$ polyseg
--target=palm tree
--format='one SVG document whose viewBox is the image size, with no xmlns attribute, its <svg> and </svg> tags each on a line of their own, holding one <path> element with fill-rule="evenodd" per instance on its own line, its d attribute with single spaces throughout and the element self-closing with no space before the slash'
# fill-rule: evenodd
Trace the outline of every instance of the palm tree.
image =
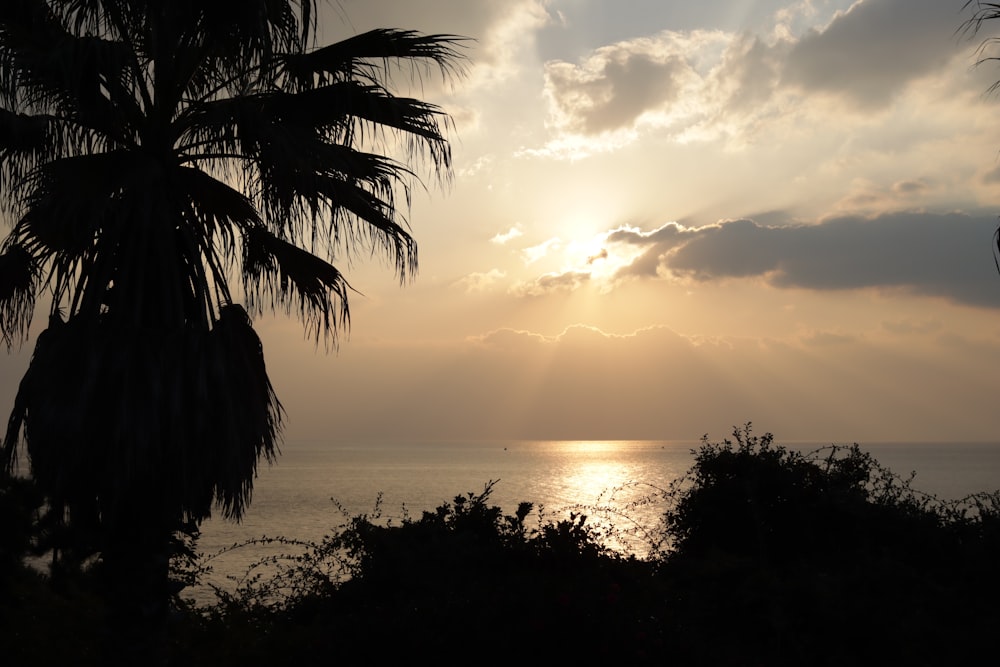
<svg viewBox="0 0 1000 667">
<path fill-rule="evenodd" d="M 36 305 L 48 309 L 48 319 L 17 393 L 0 454 L 0 469 L 10 472 L 23 440 L 33 476 L 71 525 L 84 528 L 108 559 L 127 548 L 149 550 L 182 520 L 202 521 L 216 502 L 227 517 L 240 518 L 250 498 L 258 461 L 276 456 L 283 412 L 267 376 L 260 342 L 251 325 L 251 316 L 275 310 L 297 314 L 311 336 L 334 344 L 349 320 L 347 280 L 335 264 L 364 251 L 385 254 L 402 281 L 416 270 L 416 247 L 403 214 L 412 184 L 420 180 L 409 165 L 422 160 L 439 179 L 451 173 L 447 117 L 438 106 L 395 94 L 390 87 L 392 69 L 402 62 L 437 70 L 446 77 L 461 72 L 461 37 L 381 29 L 317 49 L 314 0 L 1 0 L 0 5 L 0 205 L 12 228 L 0 249 L 0 334 L 8 346 L 26 341 Z M 387 156 L 398 138 L 406 151 L 401 162 Z"/>
</svg>

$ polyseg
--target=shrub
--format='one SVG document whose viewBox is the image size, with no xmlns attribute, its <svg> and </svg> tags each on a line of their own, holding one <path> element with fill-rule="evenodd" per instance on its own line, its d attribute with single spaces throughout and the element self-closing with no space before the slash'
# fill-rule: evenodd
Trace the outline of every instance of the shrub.
<svg viewBox="0 0 1000 667">
<path fill-rule="evenodd" d="M 710 553 L 723 553 L 733 558 L 754 560 L 758 565 L 779 564 L 801 559 L 836 560 L 849 553 L 877 548 L 909 549 L 917 536 L 941 527 L 944 507 L 934 498 L 911 489 L 910 482 L 881 467 L 869 454 L 862 452 L 858 446 L 825 448 L 806 454 L 774 445 L 771 433 L 755 436 L 748 423 L 742 430 L 734 429 L 734 439 L 712 444 L 704 438 L 691 471 L 673 489 L 674 501 L 666 514 L 665 527 L 678 555 L 702 557 Z"/>
<path fill-rule="evenodd" d="M 663 520 L 675 550 L 661 561 L 661 574 L 673 596 L 674 629 L 680 639 L 676 654 L 689 664 L 720 664 L 750 656 L 769 664 L 944 664 L 985 649 L 986 619 L 997 615 L 986 609 L 986 599 L 996 595 L 998 587 L 986 554 L 997 533 L 997 494 L 985 494 L 957 503 L 946 503 L 910 488 L 910 482 L 885 469 L 857 446 L 825 448 L 805 455 L 773 444 L 772 435 L 753 436 L 749 423 L 720 444 L 703 441 L 688 476 L 670 488 L 673 502 Z"/>
<path fill-rule="evenodd" d="M 264 664 L 276 656 L 310 665 L 318 637 L 340 656 L 364 655 L 366 660 L 377 662 L 421 655 L 456 661 L 475 645 L 495 656 L 551 658 L 634 651 L 649 640 L 635 638 L 645 622 L 638 611 L 646 608 L 653 569 L 646 563 L 623 558 L 601 546 L 581 513 L 550 522 L 539 513 L 532 522 L 533 505 L 522 502 L 511 516 L 488 502 L 494 483 L 489 482 L 481 493 L 460 495 L 417 518 L 407 518 L 397 525 L 379 522 L 378 504 L 374 514 L 354 517 L 329 536 L 284 560 L 267 558 L 270 576 L 250 576 L 210 614 L 207 627 L 241 636 L 240 647 L 226 658 L 246 664 Z M 559 639 L 600 627 L 602 632 L 583 643 Z"/>
</svg>

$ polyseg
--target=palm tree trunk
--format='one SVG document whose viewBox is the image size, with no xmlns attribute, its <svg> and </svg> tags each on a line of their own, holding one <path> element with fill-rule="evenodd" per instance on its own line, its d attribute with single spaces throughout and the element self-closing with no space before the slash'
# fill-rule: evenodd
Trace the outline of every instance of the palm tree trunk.
<svg viewBox="0 0 1000 667">
<path fill-rule="evenodd" d="M 134 510 L 121 513 L 108 531 L 102 555 L 102 581 L 109 607 L 106 648 L 108 655 L 115 663 L 139 665 L 168 665 L 167 647 L 168 643 L 167 623 L 171 591 L 169 575 L 170 545 L 175 523 L 166 519 L 162 513 L 159 520 L 151 519 L 148 511 Z"/>
</svg>

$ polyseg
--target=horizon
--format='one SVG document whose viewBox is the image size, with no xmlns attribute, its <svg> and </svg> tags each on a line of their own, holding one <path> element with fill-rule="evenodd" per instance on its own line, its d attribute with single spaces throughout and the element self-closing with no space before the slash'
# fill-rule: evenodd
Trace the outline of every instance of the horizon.
<svg viewBox="0 0 1000 667">
<path fill-rule="evenodd" d="M 440 445 L 445 446 L 459 446 L 463 445 L 484 446 L 490 444 L 501 446 L 513 443 L 532 444 L 557 443 L 564 444 L 568 443 L 621 445 L 631 443 L 656 443 L 674 445 L 700 445 L 704 440 L 700 437 L 695 438 L 643 439 L 622 439 L 600 438 L 592 439 L 570 438 L 426 438 L 366 437 L 356 438 L 331 437 L 327 438 L 304 438 L 282 442 L 282 450 L 289 448 L 302 450 L 332 446 L 339 447 L 355 445 L 366 446 L 385 445 L 395 447 Z M 821 439 L 785 439 L 774 433 L 774 445 L 789 448 L 795 448 L 814 445 L 818 447 L 849 447 L 856 444 L 863 448 L 867 446 L 1000 446 L 1000 438 L 988 440 L 905 440 L 834 441 Z M 708 444 L 721 444 L 725 439 L 735 443 L 730 430 L 726 435 L 717 437 L 711 433 L 706 434 Z M 765 433 L 753 431 L 756 436 Z"/>
</svg>

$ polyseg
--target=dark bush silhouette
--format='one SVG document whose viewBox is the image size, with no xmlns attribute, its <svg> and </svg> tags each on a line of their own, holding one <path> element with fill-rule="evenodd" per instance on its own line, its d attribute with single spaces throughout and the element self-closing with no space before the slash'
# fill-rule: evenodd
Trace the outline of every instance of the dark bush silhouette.
<svg viewBox="0 0 1000 667">
<path fill-rule="evenodd" d="M 215 605 L 201 610 L 179 605 L 171 626 L 167 653 L 175 663 L 188 665 L 373 664 L 428 660 L 448 664 L 474 659 L 489 663 L 737 665 L 920 665 L 979 664 L 993 649 L 1000 585 L 995 562 L 1000 544 L 1000 493 L 980 494 L 957 502 L 943 502 L 919 492 L 855 446 L 800 453 L 775 445 L 770 434 L 754 436 L 748 424 L 723 443 L 704 442 L 688 475 L 647 499 L 663 504 L 662 536 L 650 539 L 670 546 L 639 559 L 604 547 L 606 535 L 577 510 L 565 518 L 548 519 L 523 502 L 511 515 L 490 504 L 491 482 L 481 493 L 461 495 L 431 511 L 395 524 L 382 521 L 379 511 L 354 517 L 316 544 L 276 539 L 289 547 L 288 557 L 268 557 Z M 5 630 L 34 641 L 32 661 L 44 665 L 46 652 L 63 657 L 72 645 L 80 664 L 100 664 L 76 617 L 103 613 L 84 580 L 55 592 L 40 579 L 23 579 L 17 597 L 0 602 Z M 43 620 L 49 633 L 65 625 L 71 640 L 54 647 L 45 645 L 30 617 Z M 211 558 L 177 574 L 195 582 Z"/>
<path fill-rule="evenodd" d="M 253 664 L 267 664 L 260 656 L 281 653 L 305 664 L 318 664 L 302 636 L 323 637 L 328 648 L 344 656 L 344 644 L 352 657 L 374 662 L 411 659 L 418 656 L 447 661 L 463 659 L 478 651 L 488 660 L 561 660 L 576 656 L 614 658 L 637 655 L 645 639 L 637 638 L 644 621 L 633 614 L 646 606 L 629 603 L 647 596 L 654 567 L 609 551 L 596 542 L 582 515 L 572 515 L 566 520 L 531 523 L 532 504 L 523 502 L 511 516 L 488 503 L 492 482 L 479 494 L 469 493 L 395 526 L 380 524 L 368 516 L 355 517 L 341 530 L 303 556 L 295 556 L 291 569 L 280 575 L 314 582 L 308 587 L 283 587 L 294 592 L 269 609 L 258 603 L 275 592 L 270 584 L 249 586 L 235 598 L 228 598 L 218 622 L 227 627 L 241 627 L 248 639 L 239 658 Z M 280 618 L 290 635 L 262 635 L 253 630 Z M 344 567 L 331 577 L 324 561 L 331 557 Z M 602 627 L 599 636 L 579 637 L 580 628 Z"/>
<path fill-rule="evenodd" d="M 677 651 L 691 664 L 719 664 L 749 654 L 766 664 L 948 664 L 987 649 L 988 624 L 998 617 L 989 607 L 1000 593 L 995 566 L 998 494 L 986 494 L 948 504 L 916 491 L 855 446 L 821 450 L 808 455 L 773 446 L 772 435 L 753 436 L 748 426 L 734 432 L 734 441 L 702 445 L 686 483 L 677 486 L 665 522 L 676 547 L 661 569 L 674 594 L 673 610 L 683 642 Z"/>
</svg>

